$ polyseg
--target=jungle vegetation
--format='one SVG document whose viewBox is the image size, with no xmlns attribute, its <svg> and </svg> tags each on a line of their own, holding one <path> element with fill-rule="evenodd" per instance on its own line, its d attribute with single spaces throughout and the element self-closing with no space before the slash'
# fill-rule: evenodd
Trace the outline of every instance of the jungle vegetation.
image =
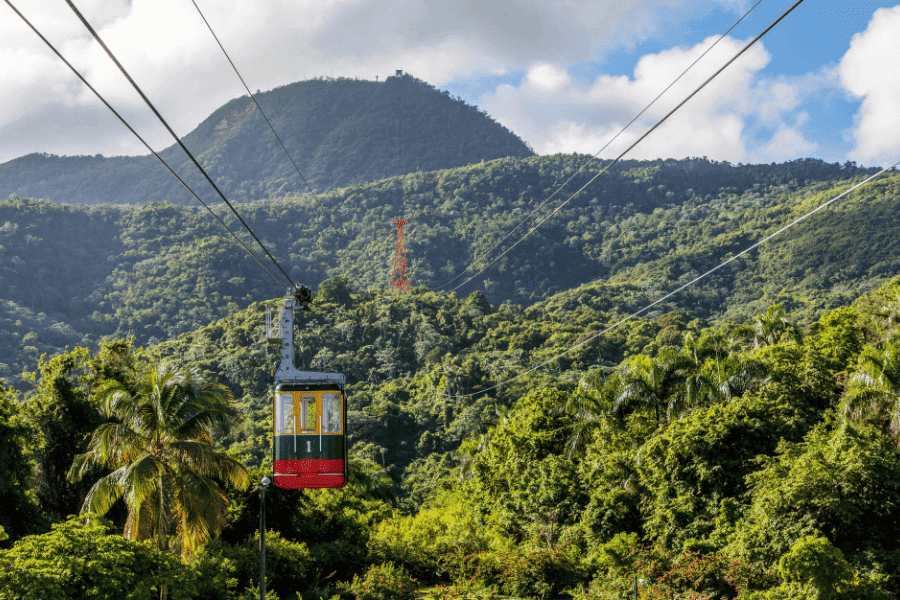
<svg viewBox="0 0 900 600">
<path fill-rule="evenodd" d="M 570 175 L 574 191 L 605 163 L 580 155 L 535 156 L 521 140 L 482 112 L 405 74 L 379 82 L 340 79 L 300 82 L 258 95 L 313 185 L 308 192 L 269 139 L 247 97 L 231 100 L 185 138 L 293 277 L 317 290 L 296 334 L 298 364 L 348 375 L 351 478 L 345 489 L 268 494 L 269 598 L 450 599 L 506 598 L 641 599 L 886 600 L 900 595 L 900 175 L 892 173 L 605 336 L 594 333 L 703 272 L 874 171 L 810 159 L 770 165 L 734 165 L 705 159 L 624 161 L 473 283 L 452 290 L 501 238 Z M 28 156 L 0 165 L 0 257 L 0 600 L 256 598 L 259 496 L 254 484 L 271 471 L 271 384 L 277 351 L 263 342 L 264 313 L 286 290 L 260 273 L 151 158 Z M 413 291 L 406 295 L 385 291 L 393 240 L 390 220 L 407 217 Z M 164 152 L 181 171 L 185 160 L 171 147 Z"/>
<path fill-rule="evenodd" d="M 592 305 L 557 296 L 523 311 L 510 304 L 493 305 L 479 292 L 463 297 L 419 289 L 407 295 L 355 290 L 340 276 L 323 282 L 298 334 L 298 360 L 317 368 L 345 370 L 350 379 L 352 481 L 345 489 L 269 495 L 269 590 L 273 598 L 623 598 L 637 586 L 640 598 L 895 598 L 900 590 L 900 278 L 895 277 L 849 304 L 807 317 L 802 309 L 773 304 L 748 319 L 696 319 L 674 302 L 570 353 L 563 350 L 628 309 L 628 304 Z M 223 471 L 214 477 L 228 502 L 224 520 L 186 554 L 182 546 L 121 536 L 130 514 L 128 503 L 114 503 L 104 518 L 77 518 L 92 487 L 109 478 L 119 463 L 78 459 L 99 453 L 109 424 L 128 422 L 127 411 L 155 397 L 148 389 L 177 391 L 188 380 L 207 382 L 206 406 L 229 419 L 210 418 L 202 435 L 225 465 L 242 464 L 256 481 L 270 466 L 268 388 L 275 352 L 261 343 L 263 302 L 161 344 L 138 347 L 130 339 L 105 339 L 95 351 L 80 347 L 41 359 L 28 391 L 3 388 L 0 415 L 3 548 L 0 552 L 0 598 L 132 597 L 245 598 L 255 594 L 257 493 Z M 544 368 L 509 382 L 511 375 L 559 355 Z M 640 301 L 640 287 L 618 295 Z M 147 385 L 164 376 L 171 385 Z M 74 462 L 83 477 L 69 476 Z"/>
<path fill-rule="evenodd" d="M 52 354 L 76 345 L 93 346 L 105 335 L 134 336 L 139 344 L 154 343 L 195 329 L 259 300 L 283 294 L 282 284 L 266 278 L 203 210 L 168 204 L 82 207 L 16 198 L 0 202 L 0 376 L 21 386 L 20 373 L 32 370 L 41 353 Z M 735 165 L 699 160 L 627 161 L 596 183 L 485 274 L 457 291 L 462 297 L 479 288 L 494 305 L 510 302 L 527 307 L 542 300 L 603 310 L 662 293 L 702 272 L 868 172 L 857 167 L 804 160 L 778 165 Z M 561 181 L 585 164 L 587 157 L 575 155 L 498 160 L 454 169 L 411 174 L 309 196 L 243 204 L 240 210 L 297 279 L 314 287 L 329 277 L 346 276 L 359 291 L 385 286 L 393 241 L 390 220 L 401 213 L 411 221 L 408 234 L 413 282 L 439 290 L 471 264 L 483 265 L 482 256 Z M 734 263 L 675 302 L 692 318 L 749 318 L 779 302 L 808 322 L 823 309 L 844 305 L 900 270 L 898 176 L 890 175 L 809 220 L 789 238 Z M 590 176 L 588 169 L 574 177 L 573 187 Z"/>
</svg>

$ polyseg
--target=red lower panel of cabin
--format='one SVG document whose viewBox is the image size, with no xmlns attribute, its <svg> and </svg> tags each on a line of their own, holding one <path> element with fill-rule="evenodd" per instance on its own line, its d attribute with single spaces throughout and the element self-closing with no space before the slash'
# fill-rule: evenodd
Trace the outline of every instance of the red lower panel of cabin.
<svg viewBox="0 0 900 600">
<path fill-rule="evenodd" d="M 274 480 L 277 487 L 288 489 L 327 488 L 342 487 L 345 483 L 345 465 L 343 459 L 287 459 L 274 461 Z"/>
</svg>

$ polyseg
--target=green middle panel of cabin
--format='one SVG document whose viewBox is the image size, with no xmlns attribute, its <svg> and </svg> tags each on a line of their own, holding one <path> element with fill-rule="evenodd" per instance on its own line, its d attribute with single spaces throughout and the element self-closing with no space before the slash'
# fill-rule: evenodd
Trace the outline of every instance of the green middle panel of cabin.
<svg viewBox="0 0 900 600">
<path fill-rule="evenodd" d="M 275 435 L 275 460 L 325 459 L 345 459 L 345 441 L 343 436 L 337 435 L 299 434 L 301 435 Z"/>
</svg>

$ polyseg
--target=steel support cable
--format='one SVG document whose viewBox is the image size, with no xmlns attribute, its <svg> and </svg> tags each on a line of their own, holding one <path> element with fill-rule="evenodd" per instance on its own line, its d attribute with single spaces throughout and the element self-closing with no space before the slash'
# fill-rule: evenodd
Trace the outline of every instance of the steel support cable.
<svg viewBox="0 0 900 600">
<path fill-rule="evenodd" d="M 687 66 L 664 88 L 600 148 L 579 166 L 574 172 L 547 197 L 536 206 L 498 241 L 482 254 L 482 258 L 486 258 L 505 242 L 508 238 L 524 224 L 531 220 L 540 210 L 563 190 L 601 154 L 651 108 L 698 63 L 735 29 L 761 4 L 763 0 L 756 0 L 737 20 Z M 459 274 L 437 287 L 444 288 L 461 278 L 474 267 L 474 260 Z"/>
<path fill-rule="evenodd" d="M 256 96 L 250 89 L 244 78 L 206 17 L 199 6 L 196 0 L 191 0 L 193 5 L 230 65 L 235 74 L 254 103 L 256 108 L 267 124 L 277 142 L 308 190 L 312 190 L 312 186 L 287 148 L 281 137 L 277 132 L 268 116 L 260 104 Z"/>
<path fill-rule="evenodd" d="M 544 361 L 515 375 L 476 392 L 466 394 L 444 395 L 449 398 L 468 398 L 484 394 L 544 368 L 576 349 L 580 348 L 613 331 L 704 279 L 745 255 L 749 253 L 855 191 L 870 183 L 884 174 L 900 166 L 900 159 L 891 165 L 884 168 L 796 218 L 735 254 L 722 261 L 715 266 L 665 294 L 652 302 L 620 319 Z"/>
<path fill-rule="evenodd" d="M 544 223 L 555 215 L 571 201 L 619 162 L 626 155 L 657 129 L 682 107 L 774 28 L 801 4 L 805 0 L 795 0 L 795 2 L 740 50 L 667 113 L 594 176 L 553 209 L 550 213 L 541 219 L 524 234 L 505 250 L 481 269 L 450 290 L 455 291 L 485 272 L 525 240 Z"/>
<path fill-rule="evenodd" d="M 82 23 L 132 86 L 174 139 L 179 146 L 201 173 L 206 180 L 228 207 L 241 224 L 248 232 L 263 251 L 266 256 L 289 283 L 292 288 L 299 288 L 294 281 L 228 199 L 223 192 L 165 119 L 156 107 L 106 44 L 98 33 L 79 10 L 72 0 L 66 0 L 66 2 Z"/>
<path fill-rule="evenodd" d="M 250 256 L 277 282 L 281 280 L 262 259 L 247 246 L 226 223 L 189 185 L 159 153 L 153 149 L 147 141 L 135 129 L 78 70 L 37 28 L 10 0 L 5 1 L 11 9 L 44 43 L 72 72 L 111 112 L 176 179 L 221 225 L 244 250 Z"/>
</svg>

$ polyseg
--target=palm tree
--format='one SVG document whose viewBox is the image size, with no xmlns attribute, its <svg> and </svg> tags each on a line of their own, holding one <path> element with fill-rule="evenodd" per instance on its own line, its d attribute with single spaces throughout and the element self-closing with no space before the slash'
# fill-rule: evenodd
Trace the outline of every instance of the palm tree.
<svg viewBox="0 0 900 600">
<path fill-rule="evenodd" d="M 757 347 L 774 344 L 781 340 L 784 335 L 789 335 L 796 339 L 800 336 L 796 327 L 785 315 L 783 308 L 779 303 L 768 307 L 765 313 L 754 318 L 754 346 Z"/>
<path fill-rule="evenodd" d="M 758 384 L 764 371 L 757 363 L 742 359 L 739 355 L 730 354 L 726 356 L 706 359 L 699 368 L 695 368 L 685 382 L 686 394 L 686 403 L 690 406 L 709 405 L 715 402 L 728 401 L 737 396 L 741 395 Z"/>
<path fill-rule="evenodd" d="M 896 290 L 892 296 L 881 299 L 881 304 L 872 311 L 880 322 L 881 330 L 887 332 L 892 331 L 896 324 L 900 323 L 900 290 Z"/>
<path fill-rule="evenodd" d="M 163 362 L 149 367 L 129 382 L 109 381 L 98 390 L 97 395 L 101 410 L 107 420 L 92 433 L 86 452 L 76 457 L 69 472 L 71 481 L 79 481 L 96 466 L 113 471 L 94 484 L 85 497 L 81 512 L 104 516 L 118 500 L 123 500 L 128 511 L 123 534 L 131 540 L 154 539 L 159 550 L 169 550 L 169 538 L 174 533 L 176 544 L 171 548 L 187 559 L 219 532 L 224 523 L 228 499 L 221 487 L 222 482 L 245 490 L 250 482 L 249 472 L 240 463 L 213 446 L 213 431 L 229 422 L 236 413 L 228 387 L 206 381 L 196 370 L 178 369 L 170 363 Z"/>
<path fill-rule="evenodd" d="M 660 350 L 656 356 L 638 355 L 631 358 L 624 365 L 620 373 L 622 384 L 614 403 L 613 412 L 620 417 L 641 407 L 650 407 L 654 409 L 657 427 L 659 425 L 661 408 L 672 390 L 680 375 L 685 358 L 677 348 L 667 347 Z"/>
<path fill-rule="evenodd" d="M 887 431 L 900 445 L 900 344 L 896 341 L 886 342 L 882 350 L 867 345 L 860 356 L 858 367 L 849 379 L 847 391 L 842 404 L 842 412 L 846 420 L 873 424 Z"/>
<path fill-rule="evenodd" d="M 718 338 L 714 338 L 714 344 L 710 344 L 710 339 L 701 340 L 689 332 L 684 337 L 681 349 L 681 368 L 683 373 L 684 381 L 682 393 L 672 395 L 667 411 L 670 418 L 675 413 L 687 408 L 693 407 L 701 403 L 699 399 L 704 389 L 705 380 L 701 374 L 701 368 L 705 361 L 706 356 L 719 353 L 718 344 Z"/>
<path fill-rule="evenodd" d="M 572 457 L 581 455 L 589 443 L 594 432 L 612 413 L 612 408 L 619 384 L 616 375 L 611 373 L 609 369 L 601 368 L 590 372 L 582 378 L 575 393 L 568 396 L 566 403 L 562 408 L 572 419 L 569 436 L 566 445 L 566 455 Z"/>
</svg>

